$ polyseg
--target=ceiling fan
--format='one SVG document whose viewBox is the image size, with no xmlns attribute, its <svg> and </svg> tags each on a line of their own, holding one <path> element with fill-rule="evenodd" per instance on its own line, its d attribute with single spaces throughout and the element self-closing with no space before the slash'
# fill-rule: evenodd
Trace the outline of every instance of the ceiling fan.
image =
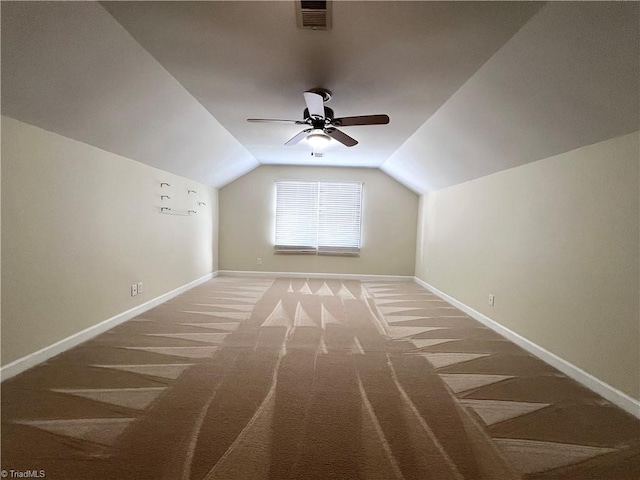
<svg viewBox="0 0 640 480">
<path fill-rule="evenodd" d="M 306 138 L 314 150 L 318 150 L 327 145 L 332 138 L 348 147 L 354 146 L 359 143 L 353 138 L 336 128 L 343 127 L 361 125 L 389 124 L 389 116 L 384 114 L 344 117 L 335 118 L 332 108 L 323 105 L 332 98 L 331 92 L 321 88 L 316 88 L 303 93 L 306 107 L 303 113 L 303 120 L 258 119 L 254 118 L 247 119 L 248 122 L 289 123 L 308 126 L 284 144 L 288 146 L 294 145 Z"/>
</svg>

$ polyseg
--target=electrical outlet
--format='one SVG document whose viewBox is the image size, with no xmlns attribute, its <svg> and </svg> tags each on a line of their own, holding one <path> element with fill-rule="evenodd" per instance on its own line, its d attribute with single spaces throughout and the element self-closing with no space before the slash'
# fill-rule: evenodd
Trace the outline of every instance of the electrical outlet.
<svg viewBox="0 0 640 480">
<path fill-rule="evenodd" d="M 138 282 L 137 285 L 137 293 L 139 294 L 143 293 L 143 282 Z"/>
<path fill-rule="evenodd" d="M 259 257 L 257 259 L 257 265 L 262 265 L 262 259 L 263 258 Z"/>
<path fill-rule="evenodd" d="M 132 297 L 137 295 L 138 293 L 138 288 L 137 284 L 133 284 L 132 286 L 131 284 L 131 295 Z"/>
<path fill-rule="evenodd" d="M 493 294 L 489 294 L 488 298 L 488 302 L 490 306 L 494 306 L 495 300 L 495 296 Z"/>
</svg>

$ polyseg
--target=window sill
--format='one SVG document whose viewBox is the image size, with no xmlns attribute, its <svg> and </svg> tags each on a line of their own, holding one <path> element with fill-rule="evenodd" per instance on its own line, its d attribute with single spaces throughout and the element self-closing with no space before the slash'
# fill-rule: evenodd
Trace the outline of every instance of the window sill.
<svg viewBox="0 0 640 480">
<path fill-rule="evenodd" d="M 329 251 L 303 250 L 274 250 L 274 255 L 304 255 L 327 256 L 350 257 L 360 257 L 359 252 L 351 252 Z"/>
</svg>

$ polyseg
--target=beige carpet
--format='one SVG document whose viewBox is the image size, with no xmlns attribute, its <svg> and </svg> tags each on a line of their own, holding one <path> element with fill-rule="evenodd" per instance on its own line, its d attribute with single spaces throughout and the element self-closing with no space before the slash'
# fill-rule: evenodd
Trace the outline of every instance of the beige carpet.
<svg viewBox="0 0 640 480">
<path fill-rule="evenodd" d="M 526 479 L 619 480 L 640 478 L 640 422 L 415 284 L 308 279 L 218 278 L 202 285 L 3 384 L 2 395 L 2 469 L 46 471 L 46 479 L 122 480 L 285 479 Z"/>
</svg>

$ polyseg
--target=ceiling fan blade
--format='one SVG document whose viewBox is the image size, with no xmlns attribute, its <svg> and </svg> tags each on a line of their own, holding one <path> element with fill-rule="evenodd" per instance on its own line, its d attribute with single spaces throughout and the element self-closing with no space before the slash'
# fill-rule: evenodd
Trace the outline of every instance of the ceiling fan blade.
<svg viewBox="0 0 640 480">
<path fill-rule="evenodd" d="M 356 140 L 337 129 L 333 128 L 327 128 L 325 131 L 326 134 L 348 147 L 354 146 L 359 143 Z"/>
<path fill-rule="evenodd" d="M 307 108 L 310 116 L 323 118 L 325 117 L 324 104 L 324 99 L 320 94 L 308 91 L 303 93 Z"/>
<path fill-rule="evenodd" d="M 247 119 L 248 122 L 261 123 L 277 123 L 298 124 L 305 124 L 305 122 L 304 121 L 294 120 L 272 119 L 262 119 L 251 118 Z"/>
<path fill-rule="evenodd" d="M 335 118 L 332 123 L 333 125 L 340 126 L 373 125 L 380 124 L 388 124 L 390 119 L 388 115 L 382 114 L 378 114 L 376 115 L 355 116 L 347 117 Z"/>
<path fill-rule="evenodd" d="M 305 138 L 306 138 L 311 129 L 305 129 L 286 142 L 285 145 L 289 146 L 297 144 Z"/>
</svg>

